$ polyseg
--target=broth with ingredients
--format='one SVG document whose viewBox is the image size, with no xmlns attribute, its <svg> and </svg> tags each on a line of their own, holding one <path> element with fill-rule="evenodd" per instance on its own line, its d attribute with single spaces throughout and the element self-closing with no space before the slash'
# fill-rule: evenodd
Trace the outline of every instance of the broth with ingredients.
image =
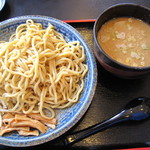
<svg viewBox="0 0 150 150">
<path fill-rule="evenodd" d="M 139 67 L 150 66 L 150 26 L 142 21 L 138 19 L 132 18 L 122 17 L 124 18 L 115 18 L 105 23 L 101 28 L 98 33 L 97 39 L 101 47 L 105 52 L 108 55 L 115 60 L 123 64 L 129 65 L 130 66 Z"/>
</svg>

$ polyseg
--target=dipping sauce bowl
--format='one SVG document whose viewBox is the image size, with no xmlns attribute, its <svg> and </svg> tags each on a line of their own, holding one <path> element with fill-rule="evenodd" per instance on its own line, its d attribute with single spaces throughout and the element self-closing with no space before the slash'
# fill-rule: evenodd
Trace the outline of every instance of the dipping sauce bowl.
<svg viewBox="0 0 150 150">
<path fill-rule="evenodd" d="M 137 67 L 139 66 L 134 66 L 126 65 L 122 63 L 117 61 L 111 57 L 103 50 L 101 45 L 99 43 L 97 38 L 99 30 L 100 30 L 105 23 L 115 18 L 119 18 L 124 17 L 139 19 L 148 24 L 150 24 L 150 10 L 147 8 L 146 7 L 135 4 L 127 3 L 122 3 L 124 4 L 120 4 L 114 5 L 106 10 L 100 14 L 95 23 L 94 26 L 93 32 L 94 36 L 94 53 L 97 59 L 102 66 L 109 72 L 119 77 L 129 79 L 133 79 L 142 77 L 150 73 L 150 66 L 143 66 Z M 149 52 L 150 54 L 150 49 Z"/>
</svg>

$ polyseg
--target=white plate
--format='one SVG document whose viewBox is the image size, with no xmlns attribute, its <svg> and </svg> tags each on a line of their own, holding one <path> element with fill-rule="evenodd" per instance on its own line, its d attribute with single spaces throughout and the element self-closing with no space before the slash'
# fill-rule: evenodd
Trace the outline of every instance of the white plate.
<svg viewBox="0 0 150 150">
<path fill-rule="evenodd" d="M 0 12 L 2 10 L 5 4 L 6 0 L 0 0 Z"/>
</svg>

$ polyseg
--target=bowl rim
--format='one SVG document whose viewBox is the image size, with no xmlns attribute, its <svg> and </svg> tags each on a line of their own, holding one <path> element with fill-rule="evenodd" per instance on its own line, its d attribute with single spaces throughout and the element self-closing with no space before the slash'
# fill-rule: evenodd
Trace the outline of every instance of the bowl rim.
<svg viewBox="0 0 150 150">
<path fill-rule="evenodd" d="M 0 10 L 0 12 L 3 8 L 6 2 L 6 0 L 0 0 L 1 1 Z"/>
<path fill-rule="evenodd" d="M 101 47 L 97 39 L 96 34 L 96 29 L 98 22 L 101 18 L 102 15 L 108 11 L 116 7 L 120 7 L 124 6 L 124 7 L 128 6 L 132 6 L 137 7 L 148 10 L 150 13 L 150 9 L 148 7 L 134 3 L 117 3 L 119 4 L 115 4 L 109 7 L 102 11 L 96 19 L 96 20 L 94 24 L 93 30 L 94 40 L 96 44 L 97 48 L 98 46 L 99 51 L 101 51 L 103 55 L 104 55 L 109 59 L 115 64 L 122 68 L 126 68 L 132 71 L 145 71 L 150 70 L 150 66 L 139 67 L 131 66 L 121 63 L 110 57 Z M 94 47 L 94 51 L 96 51 L 95 49 Z M 99 29 L 100 31 L 101 26 Z"/>
<path fill-rule="evenodd" d="M 66 132 L 78 122 L 83 116 L 89 107 L 91 103 L 95 93 L 97 84 L 97 67 L 96 60 L 92 51 L 88 44 L 82 35 L 73 27 L 67 23 L 64 22 L 58 19 L 52 17 L 40 15 L 27 15 L 23 16 L 20 16 L 8 19 L 4 21 L 0 22 L 0 28 L 3 27 L 7 26 L 12 23 L 12 24 L 18 21 L 24 21 L 28 19 L 39 20 L 45 20 L 51 22 L 49 23 L 54 23 L 58 24 L 64 28 L 68 29 L 72 34 L 74 34 L 84 47 L 86 53 L 87 53 L 89 60 L 91 68 L 90 71 L 92 76 L 89 75 L 89 79 L 88 92 L 84 98 L 84 104 L 79 108 L 79 112 L 78 112 L 73 116 L 76 118 L 71 118 L 66 124 L 66 126 L 61 126 L 59 130 L 57 131 L 61 131 L 60 133 L 56 132 L 56 128 L 54 131 L 53 135 L 49 136 L 49 134 L 45 134 L 39 137 L 34 138 L 34 139 L 18 140 L 11 139 L 4 136 L 0 137 L 0 144 L 3 145 L 14 147 L 25 147 L 37 145 L 48 142 L 57 138 L 62 135 Z M 81 111 L 82 109 L 82 113 Z M 63 128 L 63 132 L 62 130 Z"/>
</svg>

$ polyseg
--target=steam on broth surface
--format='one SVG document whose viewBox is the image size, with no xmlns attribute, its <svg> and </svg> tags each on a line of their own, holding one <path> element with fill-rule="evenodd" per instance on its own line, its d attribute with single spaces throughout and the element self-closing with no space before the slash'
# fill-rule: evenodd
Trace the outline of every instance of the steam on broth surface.
<svg viewBox="0 0 150 150">
<path fill-rule="evenodd" d="M 131 18 L 123 17 L 125 18 L 115 18 L 105 23 L 101 28 L 98 33 L 97 39 L 101 47 L 110 57 L 119 62 L 127 65 L 137 67 L 150 66 L 150 37 L 149 39 L 150 31 L 150 26 L 139 19 Z"/>
</svg>

